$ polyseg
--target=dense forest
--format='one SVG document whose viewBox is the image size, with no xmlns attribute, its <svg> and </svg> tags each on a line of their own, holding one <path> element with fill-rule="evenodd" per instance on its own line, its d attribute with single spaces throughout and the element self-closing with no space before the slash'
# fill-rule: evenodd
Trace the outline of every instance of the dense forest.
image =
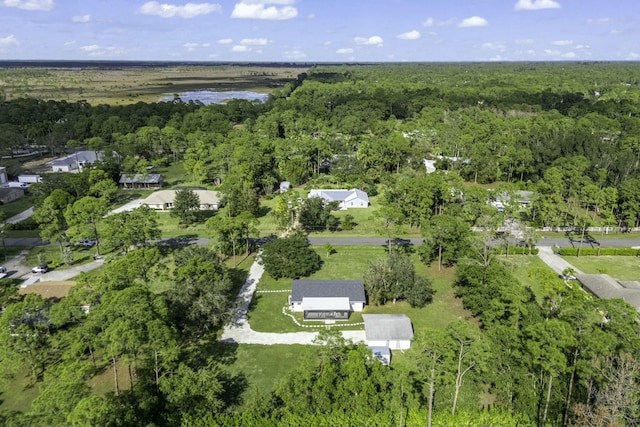
<svg viewBox="0 0 640 427">
<path fill-rule="evenodd" d="M 606 226 L 628 229 L 640 226 L 640 75 L 635 63 L 477 64 L 402 64 L 313 67 L 271 95 L 265 103 L 236 100 L 221 105 L 175 102 L 113 106 L 24 98 L 0 103 L 0 153 L 11 157 L 31 152 L 57 155 L 80 147 L 119 154 L 78 175 L 52 174 L 32 188 L 41 235 L 62 248 L 67 236 L 85 236 L 87 224 L 105 223 L 104 247 L 132 248 L 97 275 L 83 275 L 68 297 L 56 302 L 3 290 L 0 323 L 0 377 L 3 394 L 16 376 L 26 375 L 39 391 L 28 412 L 0 412 L 0 423 L 6 425 L 533 425 L 636 425 L 640 419 L 638 312 L 621 300 L 595 300 L 575 287 L 567 286 L 548 270 L 533 273 L 543 292 L 535 295 L 488 248 L 487 236 L 471 233 L 471 227 L 495 228 L 516 211 L 497 212 L 488 202 L 498 193 L 529 189 L 534 195 L 530 208 L 517 219 L 533 227 Z M 363 189 L 381 198 L 377 219 L 386 225 L 390 238 L 403 227 L 426 236 L 419 258 L 455 269 L 455 292 L 474 319 L 452 323 L 445 329 L 419 329 L 403 364 L 385 367 L 371 359 L 366 347 L 346 342 L 334 331 L 323 332 L 311 355 L 292 362 L 291 369 L 273 389 L 248 388 L 244 377 L 226 370 L 224 360 L 229 345 L 217 341 L 243 279 L 241 272 L 224 264 L 222 254 L 239 251 L 260 218 L 260 200 L 273 197 L 281 182 Z M 148 242 L 160 235 L 154 212 L 102 218 L 114 198 L 119 173 L 137 173 L 181 163 L 189 180 L 208 187 L 219 181 L 229 218 L 211 225 L 234 243 L 220 250 L 194 247 L 155 247 Z M 113 392 L 103 395 L 92 393 L 89 380 L 106 369 L 114 372 Z M 168 283 L 163 292 L 151 292 L 145 285 L 149 275 L 163 275 Z M 435 159 L 437 172 L 426 174 L 424 159 Z M 309 225 L 308 231 L 330 226 L 331 214 L 322 223 Z M 276 209 L 277 222 L 287 222 L 289 211 Z M 118 384 L 119 371 L 126 370 L 127 384 Z M 170 267 L 159 261 L 171 257 Z M 21 173 L 18 165 L 9 174 Z"/>
</svg>

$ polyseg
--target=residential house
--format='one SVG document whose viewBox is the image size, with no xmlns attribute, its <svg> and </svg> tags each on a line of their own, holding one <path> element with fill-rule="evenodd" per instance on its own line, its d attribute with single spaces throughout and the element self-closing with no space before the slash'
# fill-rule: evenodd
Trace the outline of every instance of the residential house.
<svg viewBox="0 0 640 427">
<path fill-rule="evenodd" d="M 42 177 L 40 175 L 32 174 L 24 174 L 18 176 L 18 181 L 19 183 L 23 183 L 28 185 L 34 183 L 38 183 L 42 181 Z"/>
<path fill-rule="evenodd" d="M 342 189 L 314 189 L 308 194 L 308 198 L 319 197 L 323 199 L 325 205 L 334 202 L 338 202 L 338 209 L 361 208 L 368 208 L 370 203 L 367 193 L 361 190 L 355 188 L 350 190 Z"/>
<path fill-rule="evenodd" d="M 119 181 L 119 187 L 126 189 L 158 189 L 162 187 L 162 178 L 160 174 L 137 174 L 133 175 L 121 174 Z"/>
<path fill-rule="evenodd" d="M 326 321 L 347 320 L 351 312 L 362 312 L 366 301 L 363 282 L 354 280 L 294 280 L 292 286 L 292 293 L 289 297 L 289 304 L 292 311 L 304 313 L 303 320 L 322 320 Z"/>
<path fill-rule="evenodd" d="M 626 302 L 634 307 L 640 312 L 640 282 L 634 281 L 619 281 L 615 279 L 607 274 L 576 274 L 576 279 L 579 281 L 583 288 L 599 298 L 608 299 L 622 299 Z"/>
<path fill-rule="evenodd" d="M 377 348 L 380 347 L 395 350 L 402 350 L 409 349 L 414 335 L 412 325 L 409 317 L 403 314 L 362 314 L 365 325 L 365 332 L 366 342 L 369 347 Z"/>
<path fill-rule="evenodd" d="M 176 190 L 160 190 L 154 192 L 141 202 L 141 204 L 157 210 L 168 210 L 172 208 L 175 200 Z M 197 189 L 192 191 L 199 197 L 200 205 L 200 210 L 218 210 L 220 202 L 220 197 L 218 191 L 204 190 Z"/>
<path fill-rule="evenodd" d="M 19 187 L 10 187 L 6 188 L 0 188 L 0 202 L 6 204 L 18 199 L 25 195 L 24 189 Z"/>
<path fill-rule="evenodd" d="M 92 164 L 103 159 L 105 152 L 99 151 L 83 150 L 49 162 L 52 167 L 53 172 L 69 172 L 82 171 L 84 167 Z"/>
<path fill-rule="evenodd" d="M 521 209 L 525 209 L 532 203 L 533 199 L 535 193 L 531 191 L 515 191 L 513 194 L 513 199 L 514 207 Z M 508 192 L 503 192 L 495 197 L 494 201 L 489 203 L 495 207 L 496 207 L 499 212 L 503 212 L 506 204 L 507 206 L 511 203 L 511 196 Z"/>
</svg>

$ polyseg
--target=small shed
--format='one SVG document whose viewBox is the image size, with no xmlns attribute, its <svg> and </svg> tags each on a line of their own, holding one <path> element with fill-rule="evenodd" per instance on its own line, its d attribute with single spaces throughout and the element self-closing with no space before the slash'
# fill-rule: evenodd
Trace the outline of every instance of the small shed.
<svg viewBox="0 0 640 427">
<path fill-rule="evenodd" d="M 290 190 L 291 186 L 291 183 L 288 181 L 282 181 L 280 184 L 279 189 L 280 193 L 284 193 Z"/>
<path fill-rule="evenodd" d="M 0 188 L 0 202 L 5 203 L 3 204 L 9 203 L 18 199 L 25 195 L 24 189 L 20 187 L 8 187 L 4 188 Z"/>
<path fill-rule="evenodd" d="M 402 350 L 409 349 L 414 335 L 412 325 L 409 317 L 403 314 L 362 314 L 365 325 L 365 335 L 368 347 L 386 347 L 393 350 Z"/>
<path fill-rule="evenodd" d="M 162 178 L 160 174 L 133 174 L 135 175 L 122 174 L 119 180 L 119 187 L 126 189 L 149 189 L 151 188 L 156 189 L 161 188 L 162 184 Z"/>
<path fill-rule="evenodd" d="M 293 312 L 304 312 L 304 320 L 347 320 L 351 312 L 362 312 L 366 300 L 362 281 L 348 280 L 294 280 L 292 286 L 292 293 L 289 299 L 289 304 Z"/>
</svg>

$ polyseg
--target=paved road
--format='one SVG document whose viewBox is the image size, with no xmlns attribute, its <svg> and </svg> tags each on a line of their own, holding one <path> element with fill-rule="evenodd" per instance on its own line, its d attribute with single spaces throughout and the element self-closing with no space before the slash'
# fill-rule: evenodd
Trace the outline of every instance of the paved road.
<svg viewBox="0 0 640 427">
<path fill-rule="evenodd" d="M 314 340 L 317 336 L 318 332 L 271 333 L 257 332 L 252 330 L 248 321 L 247 312 L 258 283 L 264 272 L 264 267 L 257 262 L 255 260 L 250 269 L 249 274 L 245 283 L 239 292 L 237 306 L 231 321 L 225 326 L 220 341 L 247 344 L 260 344 L 264 345 L 285 344 L 297 344 L 312 345 Z M 342 331 L 344 338 L 357 342 L 365 342 L 365 336 L 364 331 Z"/>
<path fill-rule="evenodd" d="M 575 267 L 558 255 L 554 254 L 551 247 L 545 246 L 539 247 L 538 257 L 546 264 L 557 273 L 560 274 L 566 269 L 569 268 L 573 269 L 577 274 L 584 274 L 580 270 Z"/>
<path fill-rule="evenodd" d="M 46 273 L 31 273 L 30 268 L 27 273 L 20 278 L 22 279 L 27 279 L 33 277 L 39 277 L 41 282 L 60 281 L 65 281 L 70 280 L 77 276 L 82 272 L 88 272 L 98 268 L 103 265 L 103 259 L 95 261 L 65 269 L 56 270 L 52 270 Z"/>
</svg>

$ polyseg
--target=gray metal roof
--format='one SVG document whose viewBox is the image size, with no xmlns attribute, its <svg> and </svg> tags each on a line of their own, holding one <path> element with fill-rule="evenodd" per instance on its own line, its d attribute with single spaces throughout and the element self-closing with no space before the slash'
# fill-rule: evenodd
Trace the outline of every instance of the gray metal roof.
<svg viewBox="0 0 640 427">
<path fill-rule="evenodd" d="M 403 340 L 411 340 L 414 334 L 410 318 L 403 314 L 362 314 L 365 325 L 365 336 L 368 341 Z"/>
<path fill-rule="evenodd" d="M 122 174 L 119 181 L 120 184 L 130 184 L 134 183 L 149 184 L 156 184 L 160 182 L 161 178 L 161 174 L 149 174 L 145 175 L 141 174 L 130 175 Z"/>
<path fill-rule="evenodd" d="M 103 157 L 103 152 L 99 152 L 87 150 L 83 151 L 79 151 L 62 158 L 51 161 L 50 164 L 54 166 L 67 165 L 71 162 L 90 163 L 94 163 Z"/>
<path fill-rule="evenodd" d="M 599 298 L 612 299 L 622 299 L 640 311 L 640 290 L 637 282 L 620 282 L 606 274 L 576 274 L 576 278 L 584 288 Z"/>
<path fill-rule="evenodd" d="M 365 302 L 365 295 L 363 282 L 355 280 L 293 280 L 292 289 L 292 302 L 301 302 L 304 297 L 318 298 L 347 297 L 349 298 L 350 303 Z"/>
</svg>

